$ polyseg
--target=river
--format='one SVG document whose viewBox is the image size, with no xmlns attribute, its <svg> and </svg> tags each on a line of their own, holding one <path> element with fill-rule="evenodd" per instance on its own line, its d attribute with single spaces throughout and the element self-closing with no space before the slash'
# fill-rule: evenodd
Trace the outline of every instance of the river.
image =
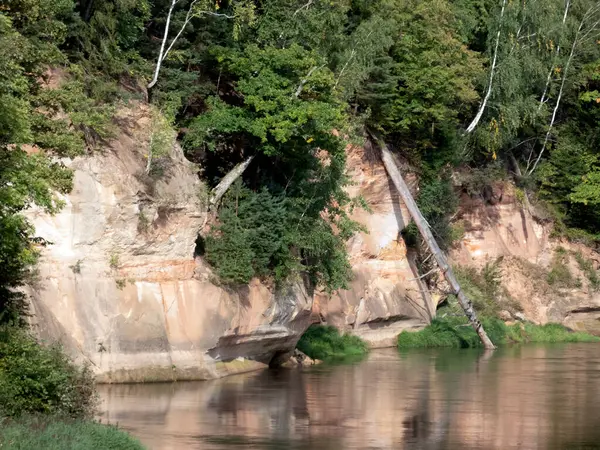
<svg viewBox="0 0 600 450">
<path fill-rule="evenodd" d="M 302 370 L 260 371 L 207 382 L 194 382 L 100 386 L 104 422 L 117 424 L 139 438 L 150 449 L 162 450 L 213 449 L 431 449 L 600 449 L 600 344 L 567 344 L 563 345 L 531 345 L 501 348 L 490 354 L 471 350 L 434 350 L 399 353 L 394 349 L 375 350 L 365 360 L 351 364 L 321 365 Z"/>
</svg>

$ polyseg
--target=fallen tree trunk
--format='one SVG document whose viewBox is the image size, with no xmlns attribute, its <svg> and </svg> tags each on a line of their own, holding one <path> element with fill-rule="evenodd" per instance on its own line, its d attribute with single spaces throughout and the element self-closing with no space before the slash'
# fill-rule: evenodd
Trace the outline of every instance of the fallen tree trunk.
<svg viewBox="0 0 600 450">
<path fill-rule="evenodd" d="M 453 290 L 470 323 L 477 333 L 483 345 L 487 350 L 496 348 L 487 335 L 473 308 L 472 303 L 462 290 L 451 268 L 448 263 L 444 254 L 439 247 L 426 221 L 422 215 L 407 186 L 397 166 L 391 153 L 383 142 L 379 142 L 381 149 L 383 162 L 387 172 L 394 184 L 414 221 L 428 246 L 432 252 L 435 259 L 441 271 Z"/>
<path fill-rule="evenodd" d="M 245 160 L 237 165 L 230 171 L 225 175 L 219 183 L 212 191 L 209 200 L 209 205 L 211 208 L 216 206 L 227 191 L 236 180 L 240 177 L 250 164 L 254 158 L 254 155 L 249 157 Z"/>
</svg>

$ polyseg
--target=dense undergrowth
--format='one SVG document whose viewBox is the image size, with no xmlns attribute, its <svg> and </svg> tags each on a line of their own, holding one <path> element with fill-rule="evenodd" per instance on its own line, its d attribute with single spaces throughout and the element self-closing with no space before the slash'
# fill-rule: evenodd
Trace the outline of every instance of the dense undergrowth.
<svg viewBox="0 0 600 450">
<path fill-rule="evenodd" d="M 0 326 L 0 448 L 14 450 L 46 449 L 51 450 L 135 450 L 144 448 L 136 440 L 117 428 L 100 424 L 93 420 L 97 406 L 97 395 L 92 372 L 85 366 L 79 366 L 70 359 L 59 345 L 47 345 L 39 342 L 25 329 L 12 326 Z"/>
<path fill-rule="evenodd" d="M 335 326 L 327 326 L 313 325 L 304 333 L 296 347 L 313 359 L 326 360 L 337 360 L 349 358 L 358 358 L 364 356 L 368 352 L 368 348 L 365 342 L 358 337 L 347 334 L 341 335 Z"/>
<path fill-rule="evenodd" d="M 32 416 L 15 420 L 6 420 L 0 421 L 0 447 L 4 450 L 31 450 L 35 449 L 54 450 L 144 450 L 144 446 L 125 432 L 113 426 L 107 426 L 96 422 Z"/>
<path fill-rule="evenodd" d="M 468 323 L 464 316 L 454 315 L 445 315 L 442 309 L 438 314 L 441 318 L 434 319 L 431 324 L 421 331 L 401 333 L 398 338 L 398 347 L 402 349 L 415 348 L 473 348 L 482 346 L 480 339 L 474 330 Z M 545 343 L 600 342 L 599 338 L 586 333 L 574 332 L 559 324 L 538 325 L 530 323 L 517 323 L 508 325 L 498 318 L 482 317 L 481 321 L 489 337 L 495 345 L 500 345 L 518 343 Z"/>
</svg>

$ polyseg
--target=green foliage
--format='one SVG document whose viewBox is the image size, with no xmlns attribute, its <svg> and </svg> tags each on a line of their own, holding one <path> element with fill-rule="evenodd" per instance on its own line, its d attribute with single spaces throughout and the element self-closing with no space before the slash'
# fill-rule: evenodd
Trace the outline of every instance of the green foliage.
<svg viewBox="0 0 600 450">
<path fill-rule="evenodd" d="M 568 288 L 581 287 L 581 282 L 573 277 L 569 267 L 570 257 L 567 251 L 561 247 L 558 247 L 555 251 L 551 262 L 550 269 L 547 278 L 547 280 L 550 285 L 554 285 L 558 287 Z"/>
<path fill-rule="evenodd" d="M 117 270 L 120 266 L 120 258 L 118 253 L 114 252 L 110 254 L 109 259 L 109 268 Z"/>
<path fill-rule="evenodd" d="M 477 348 L 483 346 L 476 332 L 468 323 L 464 315 L 445 315 L 443 310 L 439 310 L 437 318 L 423 330 L 415 332 L 403 331 L 398 338 L 398 345 L 399 349 L 422 348 L 436 348 L 440 347 L 453 348 Z M 483 317 L 481 321 L 489 337 L 495 345 L 502 345 L 514 343 L 529 343 L 592 342 L 599 342 L 600 338 L 584 333 L 571 331 L 559 324 L 536 325 L 531 323 L 508 325 L 496 318 Z"/>
<path fill-rule="evenodd" d="M 502 307 L 502 302 L 504 295 L 501 285 L 501 274 L 499 264 L 502 260 L 498 260 L 494 262 L 489 262 L 480 270 L 470 267 L 457 267 L 455 271 L 459 283 L 473 304 L 477 312 L 483 315 L 492 317 L 496 315 Z"/>
<path fill-rule="evenodd" d="M 426 182 L 421 182 L 421 188 L 418 195 L 417 203 L 422 214 L 429 224 L 434 235 L 439 245 L 445 249 L 449 247 L 453 244 L 453 233 L 450 222 L 450 218 L 458 206 L 458 199 L 449 179 L 436 178 Z"/>
<path fill-rule="evenodd" d="M 365 355 L 369 351 L 366 343 L 356 336 L 348 334 L 340 335 L 338 329 L 332 326 L 322 326 L 312 325 L 302 336 L 297 345 L 298 349 L 313 359 L 326 360 L 330 360 L 341 359 L 351 357 L 360 357 Z"/>
<path fill-rule="evenodd" d="M 151 128 L 152 132 L 149 145 L 148 152 L 146 156 L 147 160 L 146 173 L 152 177 L 157 178 L 164 175 L 170 161 L 170 156 L 175 140 L 175 133 L 168 118 L 160 111 L 153 109 L 152 114 Z"/>
<path fill-rule="evenodd" d="M 14 420 L 8 420 L 0 421 L 0 448 L 8 450 L 27 450 L 34 449 L 57 450 L 143 450 L 144 448 L 138 441 L 116 427 L 91 421 L 68 420 L 53 418 L 49 419 L 35 416 Z"/>
<path fill-rule="evenodd" d="M 586 276 L 589 282 L 592 289 L 596 290 L 600 289 L 600 278 L 596 270 L 594 269 L 592 261 L 586 259 L 580 251 L 574 253 L 575 259 L 580 269 Z"/>
<path fill-rule="evenodd" d="M 4 147 L 0 145 L 0 265 L 2 269 L 0 273 L 0 323 L 18 321 L 23 309 L 22 295 L 15 290 L 24 280 L 37 257 L 37 245 L 44 245 L 44 241 L 35 238 L 33 228 L 21 214 L 23 210 L 35 205 L 50 213 L 57 211 L 63 205 L 54 192 L 66 192 L 71 188 L 72 175 L 62 164 L 54 162 L 42 154 L 28 155 L 18 148 Z"/>
<path fill-rule="evenodd" d="M 29 413 L 55 414 L 75 418 L 91 418 L 95 412 L 96 398 L 92 371 L 87 367 L 81 368 L 75 365 L 58 345 L 49 346 L 41 345 L 26 331 L 12 327 L 2 326 L 0 330 L 0 416 L 13 417 Z"/>
<path fill-rule="evenodd" d="M 246 283 L 254 276 L 263 277 L 272 275 L 276 282 L 280 283 L 301 272 L 309 273 L 314 284 L 320 284 L 330 289 L 344 287 L 350 275 L 350 268 L 343 249 L 343 236 L 335 233 L 330 223 L 319 215 L 317 210 L 311 212 L 311 204 L 303 199 L 288 197 L 285 193 L 273 194 L 265 188 L 258 192 L 254 192 L 237 183 L 231 189 L 224 201 L 219 215 L 220 225 L 213 229 L 206 240 L 206 256 L 208 261 L 216 267 L 218 275 L 224 282 Z"/>
</svg>

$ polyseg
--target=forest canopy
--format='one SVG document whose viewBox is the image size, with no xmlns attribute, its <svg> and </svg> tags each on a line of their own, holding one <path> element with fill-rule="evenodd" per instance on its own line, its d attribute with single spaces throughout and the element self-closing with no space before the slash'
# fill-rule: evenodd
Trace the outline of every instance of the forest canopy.
<svg viewBox="0 0 600 450">
<path fill-rule="evenodd" d="M 24 282 L 40 242 L 22 212 L 34 204 L 52 213 L 62 206 L 56 195 L 70 190 L 71 173 L 60 161 L 97 151 L 114 133 L 113 114 L 117 106 L 133 99 L 152 102 L 177 133 L 188 158 L 202 167 L 201 175 L 212 188 L 241 161 L 252 161 L 220 202 L 218 223 L 205 238 L 204 255 L 224 281 L 243 284 L 256 275 L 281 282 L 306 273 L 314 284 L 332 290 L 346 286 L 351 275 L 344 241 L 360 228 L 348 216 L 361 202 L 346 194 L 345 147 L 374 133 L 383 137 L 391 148 L 409 162 L 420 181 L 419 205 L 443 247 L 451 245 L 454 234 L 450 222 L 456 206 L 458 190 L 482 196 L 487 182 L 511 177 L 544 219 L 554 221 L 556 231 L 574 239 L 600 241 L 600 3 L 593 0 L 540 1 L 450 0 L 5 0 L 0 6 L 0 297 L 0 321 L 14 320 L 21 300 L 13 289 Z M 451 177 L 458 167 L 467 175 L 458 187 Z M 49 78 L 59 71 L 61 83 L 50 86 Z"/>
</svg>

